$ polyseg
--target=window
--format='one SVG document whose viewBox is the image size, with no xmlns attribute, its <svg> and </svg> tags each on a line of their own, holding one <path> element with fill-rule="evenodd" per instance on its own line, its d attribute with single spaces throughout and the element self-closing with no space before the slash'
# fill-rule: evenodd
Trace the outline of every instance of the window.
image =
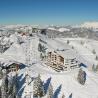
<svg viewBox="0 0 98 98">
<path fill-rule="evenodd" d="M 59 56 L 60 59 L 60 63 L 61 61 L 64 65 L 64 58 L 61 56 Z"/>
</svg>

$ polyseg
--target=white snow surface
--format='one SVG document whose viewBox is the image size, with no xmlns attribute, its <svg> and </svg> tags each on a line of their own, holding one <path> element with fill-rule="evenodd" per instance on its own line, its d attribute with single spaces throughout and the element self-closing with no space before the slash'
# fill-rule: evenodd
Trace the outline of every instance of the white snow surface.
<svg viewBox="0 0 98 98">
<path fill-rule="evenodd" d="M 98 28 L 98 22 L 86 22 L 83 24 L 81 24 L 81 27 L 92 28 Z"/>
<path fill-rule="evenodd" d="M 58 32 L 59 31 L 62 32 L 66 31 L 70 31 L 70 29 L 64 28 L 59 28 Z"/>
<path fill-rule="evenodd" d="M 48 29 L 57 31 L 62 32 L 66 31 L 70 31 L 71 30 L 63 27 L 62 27 L 58 29 L 52 28 L 54 27 L 49 27 Z"/>
<path fill-rule="evenodd" d="M 38 38 L 32 38 L 28 40 L 29 39 L 24 37 L 24 39 L 23 37 L 24 43 L 20 44 L 19 45 L 17 35 L 12 35 L 9 39 L 13 42 L 14 42 L 10 47 L 10 48 L 6 50 L 3 54 L 0 54 L 0 59 L 1 61 L 5 61 L 9 62 L 7 61 L 11 62 L 9 61 L 13 62 L 14 61 L 19 62 L 25 64 L 26 64 L 26 60 L 29 53 L 30 54 L 30 58 L 31 58 L 33 63 L 34 59 L 37 59 L 39 56 L 37 49 L 38 49 Z"/>
<path fill-rule="evenodd" d="M 42 81 L 44 81 L 44 84 L 47 80 L 47 79 L 51 77 L 51 83 L 53 87 L 53 91 L 54 93 L 56 89 L 61 85 L 61 90 L 58 96 L 58 98 L 61 98 L 63 94 L 68 98 L 68 97 L 72 92 L 73 96 L 72 98 L 98 98 L 97 87 L 98 89 L 98 74 L 96 74 L 92 72 L 87 70 L 88 69 L 83 68 L 83 70 L 85 70 L 87 75 L 87 79 L 85 85 L 82 85 L 77 82 L 77 79 L 78 69 L 76 69 L 72 71 L 61 73 L 53 72 L 51 69 L 51 72 L 48 68 L 49 71 L 47 71 L 47 68 L 43 68 L 41 65 L 40 63 L 40 65 L 36 64 L 37 65 L 33 65 L 27 70 L 29 71 L 27 71 L 30 77 L 37 77 L 39 73 L 41 76 Z M 30 92 L 34 93 L 32 91 L 33 86 L 33 82 L 29 85 L 31 86 L 25 86 L 27 85 L 26 83 L 24 84 L 25 88 L 22 96 L 24 96 L 21 98 L 24 98 L 25 95 L 25 91 L 29 93 Z M 21 74 L 24 73 L 23 70 L 20 72 Z M 43 97 L 46 98 L 47 98 L 47 96 Z"/>
<path fill-rule="evenodd" d="M 41 75 L 41 78 L 45 83 L 47 79 L 51 77 L 52 78 L 51 83 L 52 83 L 54 92 L 61 84 L 62 86 L 62 88 L 58 97 L 59 98 L 61 98 L 62 94 L 63 94 L 68 98 L 68 97 L 72 92 L 73 96 L 72 98 L 98 98 L 98 74 L 92 72 L 87 69 L 82 69 L 85 70 L 87 74 L 87 80 L 85 84 L 86 85 L 80 85 L 77 81 L 78 68 L 72 71 L 64 72 L 59 72 L 61 73 L 56 72 L 48 66 L 44 64 L 44 62 L 39 61 L 39 52 L 37 51 L 38 47 L 39 40 L 38 37 L 30 38 L 26 38 L 28 37 L 23 38 L 24 42 L 23 44 L 19 44 L 17 40 L 17 36 L 16 35 L 12 35 L 9 39 L 13 42 L 14 42 L 8 50 L 7 50 L 2 54 L 0 54 L 0 61 L 5 62 L 5 65 L 9 64 L 8 63 L 16 61 L 16 62 L 20 62 L 24 64 L 26 64 L 26 59 L 28 55 L 26 54 L 30 54 L 30 63 L 35 63 L 30 66 L 30 67 L 23 69 L 19 70 L 18 75 L 24 74 L 22 75 L 24 76 L 20 79 L 22 80 L 27 72 L 30 77 L 35 77 L 39 74 Z M 88 66 L 90 66 L 94 64 L 97 65 L 98 63 L 97 59 L 96 61 L 95 58 L 97 54 L 98 56 L 98 41 L 86 39 L 80 38 L 59 38 L 55 39 L 47 39 L 48 45 L 47 43 L 48 50 L 55 50 L 60 49 L 58 50 L 64 49 L 67 51 L 63 54 L 66 58 L 66 56 L 73 57 L 75 56 L 80 62 L 82 62 Z M 25 91 L 32 92 L 33 86 L 33 81 L 29 87 L 25 82 L 23 85 L 21 89 L 25 86 L 22 96 L 22 98 L 24 98 L 25 94 Z M 94 48 L 96 52 L 96 54 L 93 54 L 92 51 Z M 66 44 L 67 40 L 71 41 L 68 43 L 70 44 Z M 84 43 L 82 46 L 81 41 L 85 42 Z M 73 49 L 72 50 L 72 45 L 75 48 Z M 30 79 L 32 78 L 28 78 Z M 1 79 L 0 81 L 1 83 Z"/>
<path fill-rule="evenodd" d="M 57 39 L 58 40 L 61 42 L 66 43 L 68 39 L 70 41 L 69 45 L 70 47 L 74 47 L 74 49 L 72 50 L 76 51 L 77 59 L 81 62 L 87 65 L 88 66 L 90 66 L 94 64 L 97 65 L 98 64 L 98 60 L 95 59 L 98 54 L 98 41 L 88 39 L 78 38 L 67 38 L 65 39 L 63 38 L 59 39 L 61 38 Z M 92 51 L 95 50 L 96 54 L 93 54 Z M 85 43 L 82 45 L 81 42 Z"/>
</svg>

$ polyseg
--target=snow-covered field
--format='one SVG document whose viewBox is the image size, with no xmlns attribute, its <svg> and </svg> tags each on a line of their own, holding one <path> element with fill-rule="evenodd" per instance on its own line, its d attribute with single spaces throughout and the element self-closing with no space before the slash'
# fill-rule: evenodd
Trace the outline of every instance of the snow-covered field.
<svg viewBox="0 0 98 98">
<path fill-rule="evenodd" d="M 68 44 L 69 46 L 75 48 L 72 50 L 76 51 L 78 57 L 78 61 L 79 59 L 81 63 L 82 62 L 86 64 L 88 66 L 95 64 L 96 66 L 98 64 L 98 60 L 95 59 L 98 54 L 98 41 L 94 40 L 79 38 L 69 38 L 63 39 L 65 38 L 61 38 L 59 39 L 55 39 L 57 40 L 64 43 L 68 43 L 66 42 L 69 40 L 69 44 Z M 94 49 L 96 53 L 94 55 L 93 51 Z"/>
<path fill-rule="evenodd" d="M 98 74 L 96 74 L 87 70 L 88 69 L 83 69 L 86 71 L 87 75 L 87 79 L 85 85 L 82 85 L 77 82 L 77 79 L 78 69 L 74 70 L 70 72 L 61 73 L 57 73 L 50 70 L 49 72 L 47 69 L 48 68 L 43 68 L 41 65 L 37 66 L 36 65 L 32 66 L 32 67 L 28 69 L 28 73 L 30 76 L 31 77 L 37 77 L 39 73 L 41 76 L 41 78 L 44 82 L 45 84 L 46 82 L 50 77 L 51 79 L 51 83 L 53 87 L 54 93 L 59 87 L 60 85 L 61 87 L 61 89 L 58 94 L 58 98 L 61 98 L 63 94 L 68 98 L 68 97 L 72 92 L 73 96 L 72 98 L 98 98 L 97 88 L 98 86 Z M 29 86 L 25 84 L 24 85 L 25 88 L 23 94 L 22 93 L 23 98 L 24 98 L 25 94 L 25 92 L 33 92 L 30 89 L 34 88 L 33 87 L 33 83 L 32 82 L 30 86 Z M 22 73 L 20 72 L 21 74 L 25 72 L 22 71 Z M 47 96 L 43 97 L 46 98 L 47 98 Z M 29 89 L 30 90 L 30 91 L 27 90 Z"/>
<path fill-rule="evenodd" d="M 6 65 L 8 65 L 8 63 L 15 62 L 23 63 L 24 64 L 28 64 L 28 59 L 29 61 L 29 63 L 33 66 L 27 67 L 18 71 L 18 76 L 19 76 L 23 75 L 21 79 L 22 80 L 25 76 L 25 74 L 28 74 L 30 76 L 29 79 L 31 79 L 31 77 L 35 77 L 39 74 L 41 75 L 41 78 L 45 84 L 46 80 L 51 77 L 51 83 L 53 87 L 53 92 L 55 92 L 57 88 L 61 85 L 61 91 L 59 91 L 59 93 L 58 98 L 61 98 L 64 93 L 65 97 L 65 98 L 69 98 L 68 97 L 72 92 L 72 98 L 98 98 L 98 74 L 91 71 L 85 68 L 82 69 L 85 70 L 85 71 L 87 75 L 87 79 L 85 85 L 82 85 L 77 82 L 77 76 L 79 68 L 72 71 L 64 72 L 59 72 L 61 73 L 56 72 L 51 68 L 48 66 L 43 63 L 45 62 L 40 61 L 38 49 L 39 38 L 36 36 L 27 38 L 26 36 L 22 37 L 23 43 L 21 44 L 19 44 L 17 37 L 17 35 L 13 35 L 9 37 L 10 41 L 14 42 L 4 53 L 0 54 L 0 61 Z M 95 59 L 98 54 L 98 41 L 88 39 L 78 38 L 57 38 L 55 39 L 47 39 L 47 46 L 48 50 L 53 50 L 55 51 L 57 49 L 65 49 L 66 51 L 66 53 L 62 55 L 65 55 L 66 58 L 70 57 L 76 57 L 78 61 L 83 63 L 87 65 L 88 66 L 96 65 L 98 64 L 98 60 Z M 32 82 L 29 87 L 24 81 L 24 85 L 23 83 L 22 86 L 20 90 L 24 87 L 23 93 L 22 94 L 22 98 L 24 98 L 25 94 L 25 92 L 33 92 L 33 82 Z M 96 53 L 95 54 L 91 51 L 95 50 Z M 69 41 L 68 45 L 67 42 L 67 41 Z M 44 97 L 47 98 L 47 96 Z M 0 82 L 2 82 L 1 80 Z"/>
<path fill-rule="evenodd" d="M 9 47 L 11 48 L 7 49 L 4 53 L 0 54 L 0 60 L 3 61 L 8 61 L 15 62 L 13 61 L 19 62 L 25 64 L 26 64 L 26 60 L 29 53 L 30 57 L 30 59 L 35 60 L 36 58 L 36 61 L 39 56 L 37 49 L 38 49 L 38 38 L 30 38 L 26 37 L 26 36 L 22 38 L 23 42 L 24 43 L 20 44 L 19 45 L 17 35 L 15 36 L 16 35 L 12 35 L 9 39 L 13 42 L 15 42 Z M 33 61 L 32 62 L 33 64 Z"/>
</svg>

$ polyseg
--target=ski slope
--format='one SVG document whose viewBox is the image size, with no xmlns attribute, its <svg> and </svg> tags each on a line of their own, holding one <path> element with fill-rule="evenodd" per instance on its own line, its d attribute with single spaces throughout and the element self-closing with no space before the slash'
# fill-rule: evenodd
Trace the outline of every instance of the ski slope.
<svg viewBox="0 0 98 98">
<path fill-rule="evenodd" d="M 53 87 L 53 92 L 55 92 L 57 88 L 61 85 L 61 90 L 59 93 L 58 98 L 61 98 L 63 94 L 64 94 L 66 98 L 72 93 L 73 98 L 98 98 L 98 74 L 92 72 L 87 69 L 83 68 L 83 70 L 85 70 L 87 74 L 87 80 L 85 84 L 86 85 L 80 85 L 77 81 L 77 76 L 79 68 L 72 71 L 62 72 L 59 73 L 54 71 L 53 69 L 48 66 L 43 63 L 45 62 L 40 61 L 38 49 L 39 38 L 37 37 L 38 36 L 29 38 L 25 36 L 22 40 L 23 40 L 24 43 L 20 44 L 18 42 L 17 34 L 15 35 L 13 35 L 9 38 L 11 42 L 13 42 L 9 49 L 8 49 L 2 54 L 0 54 L 0 61 L 6 63 L 3 65 L 7 65 L 12 62 L 19 62 L 24 64 L 28 64 L 29 63 L 25 60 L 29 59 L 31 61 L 29 62 L 32 66 L 27 67 L 18 71 L 18 76 L 21 76 L 21 78 L 19 81 L 19 83 L 24 79 L 26 74 L 29 74 L 28 81 L 31 81 L 32 79 L 33 78 L 38 76 L 39 73 L 41 76 L 42 81 L 45 83 L 47 80 L 47 79 L 51 77 L 51 83 Z M 47 39 L 47 45 L 48 51 L 60 50 L 65 49 L 66 51 L 64 55 L 66 57 L 75 57 L 81 62 L 87 65 L 88 66 L 90 66 L 94 64 L 97 65 L 98 63 L 98 61 L 94 59 L 98 53 L 98 42 L 93 40 L 86 39 L 80 38 L 58 38 L 54 39 Z M 29 86 L 24 82 L 21 84 L 19 85 L 22 85 L 20 89 L 20 92 L 23 88 L 22 98 L 26 95 L 25 91 L 26 92 L 28 93 L 33 91 L 33 80 Z M 96 54 L 93 54 L 92 51 L 94 48 L 96 52 Z M 67 42 L 68 39 L 70 42 L 69 44 L 65 43 Z M 82 46 L 81 41 L 85 42 L 84 43 Z M 72 45 L 75 48 L 73 49 L 72 50 Z M 44 98 L 47 98 L 47 96 L 44 96 Z M 0 83 L 2 82 L 0 79 Z"/>
<path fill-rule="evenodd" d="M 10 46 L 11 47 L 7 49 L 4 53 L 0 54 L 0 59 L 1 61 L 5 61 L 9 62 L 7 61 L 11 62 L 9 61 L 14 62 L 19 62 L 25 64 L 26 64 L 26 58 L 27 60 L 30 56 L 30 60 L 32 64 L 33 63 L 37 60 L 39 59 L 39 54 L 37 50 L 38 48 L 38 41 L 39 39 L 34 37 L 29 39 L 28 37 L 27 37 L 23 39 L 24 43 L 20 44 L 18 42 L 17 35 L 12 35 L 9 39 L 14 43 Z"/>
<path fill-rule="evenodd" d="M 32 77 L 37 77 L 39 73 L 41 76 L 41 78 L 44 83 L 48 80 L 47 79 L 51 78 L 51 83 L 53 87 L 53 92 L 55 92 L 57 88 L 61 85 L 61 90 L 58 95 L 58 98 L 61 98 L 63 94 L 68 98 L 68 97 L 72 92 L 73 97 L 71 98 L 98 98 L 98 92 L 97 94 L 98 84 L 98 74 L 96 74 L 92 72 L 87 70 L 88 69 L 83 68 L 83 70 L 85 70 L 87 75 L 87 79 L 85 85 L 82 85 L 77 82 L 77 79 L 78 69 L 68 72 L 64 73 L 58 73 L 51 71 L 53 70 L 47 71 L 47 68 L 43 68 L 41 64 L 39 65 L 37 64 L 32 66 L 28 69 L 25 70 L 27 71 L 29 76 Z M 23 96 L 25 96 L 25 91 L 30 92 L 26 90 L 28 90 L 29 88 L 29 91 L 31 87 L 32 90 L 33 87 L 33 80 L 31 84 L 29 85 L 31 86 L 26 86 L 27 85 L 25 82 L 24 86 L 25 84 L 25 88 L 24 91 L 22 95 Z M 19 73 L 21 74 L 24 73 L 23 70 Z M 44 96 L 44 98 L 47 98 L 47 96 Z M 31 89 L 32 94 L 33 93 L 32 91 Z M 29 79 L 31 79 L 30 77 Z M 21 97 L 23 98 L 25 97 Z"/>
<path fill-rule="evenodd" d="M 70 41 L 69 45 L 70 47 L 74 47 L 74 51 L 78 52 L 77 53 L 77 56 L 79 57 L 77 57 L 79 61 L 87 65 L 88 66 L 90 66 L 94 64 L 95 65 L 97 65 L 98 63 L 98 61 L 95 59 L 98 54 L 98 41 L 88 39 L 78 38 L 68 38 L 64 39 L 64 38 L 59 39 L 61 38 L 57 39 L 59 41 L 63 43 L 66 43 L 68 39 Z M 96 54 L 94 54 L 92 53 L 93 49 L 96 51 Z M 85 43 L 82 45 L 81 42 Z"/>
</svg>

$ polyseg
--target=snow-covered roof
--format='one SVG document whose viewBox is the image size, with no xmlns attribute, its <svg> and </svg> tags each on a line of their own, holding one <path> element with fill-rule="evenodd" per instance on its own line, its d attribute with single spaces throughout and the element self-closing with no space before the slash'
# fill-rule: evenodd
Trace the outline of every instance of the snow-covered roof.
<svg viewBox="0 0 98 98">
<path fill-rule="evenodd" d="M 71 50 L 71 46 L 70 48 L 66 43 L 61 42 L 57 40 L 48 40 L 48 47 L 49 45 L 48 50 L 50 52 L 54 52 L 54 51 L 58 53 L 56 54 L 58 54 L 65 58 L 66 59 L 71 59 L 76 58 L 76 53 L 72 48 Z"/>
<path fill-rule="evenodd" d="M 75 55 L 74 51 L 70 50 L 66 50 L 62 51 L 56 51 L 57 53 L 58 54 L 62 56 L 63 57 L 65 58 L 63 59 L 72 59 L 76 58 L 76 53 Z"/>
</svg>

